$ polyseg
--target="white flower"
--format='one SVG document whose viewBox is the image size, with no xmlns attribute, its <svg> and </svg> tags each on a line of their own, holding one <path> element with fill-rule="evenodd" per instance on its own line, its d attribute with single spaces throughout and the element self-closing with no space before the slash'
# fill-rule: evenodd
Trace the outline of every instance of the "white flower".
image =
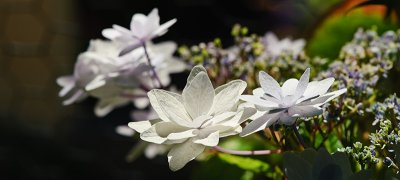
<svg viewBox="0 0 400 180">
<path fill-rule="evenodd" d="M 172 147 L 168 154 L 168 161 L 171 170 L 175 171 L 183 168 L 185 164 L 192 160 L 204 151 L 206 146 L 214 147 L 218 144 L 219 138 L 239 133 L 242 130 L 240 124 L 254 113 L 256 109 L 241 107 L 238 98 L 246 87 L 246 83 L 241 80 L 236 80 L 214 89 L 208 76 L 205 69 L 201 66 L 196 66 L 192 70 L 188 78 L 186 86 L 183 91 L 182 95 L 162 90 L 156 89 L 152 90 L 148 94 L 152 106 L 161 119 L 129 123 L 129 126 L 139 132 L 142 140 L 158 144 L 171 144 Z"/>
<path fill-rule="evenodd" d="M 321 106 L 331 100 L 346 92 L 346 88 L 334 92 L 326 93 L 334 81 L 334 78 L 329 78 L 319 81 L 315 81 L 309 82 L 310 70 L 308 67 L 299 80 L 295 79 L 290 79 L 284 82 L 281 88 L 276 80 L 266 73 L 261 71 L 259 74 L 259 80 L 261 87 L 254 90 L 252 95 L 242 95 L 240 99 L 254 104 L 259 112 L 256 114 L 260 114 L 255 119 L 244 128 L 240 135 L 245 136 L 266 128 L 276 123 L 288 125 L 292 125 L 298 117 L 310 117 L 322 114 L 323 110 Z"/>
<path fill-rule="evenodd" d="M 305 45 L 305 41 L 304 39 L 292 40 L 288 38 L 283 38 L 285 39 L 279 40 L 278 38 L 275 34 L 271 32 L 267 32 L 263 38 L 263 42 L 266 47 L 266 51 L 272 55 L 273 56 L 278 56 L 282 53 L 284 52 L 288 52 L 293 53 L 294 56 L 297 56 L 303 49 Z"/>
<path fill-rule="evenodd" d="M 162 35 L 167 32 L 169 27 L 173 25 L 176 21 L 176 19 L 173 19 L 161 25 L 160 24 L 160 18 L 158 14 L 158 9 L 156 8 L 150 12 L 148 16 L 138 13 L 133 15 L 129 30 L 123 27 L 117 25 L 113 25 L 113 28 L 105 29 L 102 32 L 103 36 L 111 40 L 123 43 L 124 46 L 120 54 L 123 55 L 141 46 L 148 41 L 154 38 Z"/>
</svg>

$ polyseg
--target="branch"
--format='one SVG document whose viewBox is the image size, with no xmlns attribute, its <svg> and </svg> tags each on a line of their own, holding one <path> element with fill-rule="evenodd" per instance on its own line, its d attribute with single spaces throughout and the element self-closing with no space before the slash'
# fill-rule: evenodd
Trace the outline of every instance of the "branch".
<svg viewBox="0 0 400 180">
<path fill-rule="evenodd" d="M 262 150 L 248 151 L 236 150 L 226 149 L 219 146 L 216 146 L 212 148 L 220 152 L 235 155 L 266 155 L 275 154 L 279 154 L 283 151 L 281 149 L 273 150 Z"/>
</svg>

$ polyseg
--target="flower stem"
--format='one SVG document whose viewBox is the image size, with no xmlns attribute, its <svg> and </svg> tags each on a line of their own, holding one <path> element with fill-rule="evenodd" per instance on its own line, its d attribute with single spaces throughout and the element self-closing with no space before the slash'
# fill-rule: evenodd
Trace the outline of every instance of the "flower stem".
<svg viewBox="0 0 400 180">
<path fill-rule="evenodd" d="M 265 150 L 247 151 L 236 150 L 226 149 L 219 146 L 215 146 L 214 149 L 220 152 L 235 155 L 263 155 L 276 154 L 280 154 L 282 152 L 281 149 L 273 150 Z"/>
<path fill-rule="evenodd" d="M 273 140 L 274 140 L 276 144 L 280 146 L 280 140 L 279 142 L 276 136 L 275 131 L 272 127 L 269 127 L 269 129 L 273 138 Z"/>
<path fill-rule="evenodd" d="M 307 147 L 303 139 L 299 133 L 297 128 L 296 124 L 293 124 L 292 126 L 293 132 L 294 130 L 295 135 L 299 142 L 305 150 L 306 147 L 307 149 Z"/>
<path fill-rule="evenodd" d="M 151 68 L 151 70 L 153 75 L 152 76 L 159 84 L 159 88 L 164 89 L 164 87 L 158 75 L 155 70 L 154 66 L 151 63 L 151 59 L 148 53 L 146 44 L 144 43 L 142 43 L 142 47 L 143 45 L 145 55 L 148 61 L 148 63 Z"/>
</svg>

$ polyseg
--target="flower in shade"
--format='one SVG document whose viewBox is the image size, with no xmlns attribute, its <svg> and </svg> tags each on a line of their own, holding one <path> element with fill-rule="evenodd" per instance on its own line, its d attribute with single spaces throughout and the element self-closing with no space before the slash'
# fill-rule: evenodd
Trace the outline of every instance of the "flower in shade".
<svg viewBox="0 0 400 180">
<path fill-rule="evenodd" d="M 130 24 L 130 30 L 115 24 L 112 28 L 104 29 L 102 32 L 103 36 L 109 39 L 115 41 L 120 42 L 125 45 L 119 55 L 123 55 L 139 47 L 144 45 L 148 41 L 154 38 L 162 35 L 167 32 L 169 27 L 173 25 L 176 21 L 176 19 L 173 19 L 161 25 L 160 24 L 160 18 L 158 14 L 158 9 L 156 8 L 150 12 L 148 16 L 138 13 L 133 15 L 132 20 Z"/>
<path fill-rule="evenodd" d="M 232 81 L 215 89 L 213 87 L 205 69 L 201 66 L 195 66 L 192 70 L 187 80 L 187 83 L 181 95 L 167 91 L 158 89 L 151 90 L 148 94 L 152 106 L 159 116 L 159 119 L 129 123 L 129 126 L 139 132 L 142 140 L 158 144 L 171 144 L 172 147 L 168 154 L 168 160 L 170 169 L 176 171 L 184 167 L 190 161 L 202 153 L 207 146 L 211 147 L 216 146 L 219 142 L 219 138 L 236 134 L 242 130 L 240 124 L 255 113 L 255 109 L 241 106 L 239 102 L 239 97 L 246 88 L 246 83 L 241 80 Z"/>
<path fill-rule="evenodd" d="M 241 136 L 245 136 L 266 128 L 276 123 L 281 124 L 290 125 L 294 124 L 297 118 L 302 117 L 310 117 L 322 114 L 323 110 L 321 106 L 333 99 L 346 92 L 346 88 L 337 91 L 326 93 L 334 81 L 334 78 L 329 78 L 319 81 L 315 81 L 309 82 L 310 70 L 308 67 L 299 80 L 295 79 L 290 79 L 284 82 L 281 88 L 278 82 L 266 73 L 261 71 L 259 74 L 259 80 L 261 87 L 254 90 L 252 95 L 242 95 L 240 99 L 254 104 L 258 111 L 258 112 L 254 120 L 247 125 L 240 134 Z"/>
<path fill-rule="evenodd" d="M 266 47 L 267 52 L 272 54 L 272 56 L 278 56 L 282 53 L 285 52 L 289 52 L 296 56 L 302 51 L 305 45 L 305 41 L 304 39 L 292 40 L 288 38 L 283 38 L 285 39 L 279 40 L 278 38 L 274 33 L 270 32 L 269 32 L 267 33 L 266 33 L 263 39 L 263 42 Z"/>
</svg>

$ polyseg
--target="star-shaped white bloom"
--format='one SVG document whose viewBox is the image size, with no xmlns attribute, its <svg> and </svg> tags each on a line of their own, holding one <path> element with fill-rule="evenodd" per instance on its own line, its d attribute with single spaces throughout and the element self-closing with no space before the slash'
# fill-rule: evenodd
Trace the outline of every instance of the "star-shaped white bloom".
<svg viewBox="0 0 400 180">
<path fill-rule="evenodd" d="M 255 113 L 255 109 L 241 106 L 239 102 L 239 95 L 243 92 L 246 87 L 246 83 L 241 80 L 236 80 L 214 89 L 208 76 L 205 69 L 201 66 L 196 66 L 192 70 L 188 78 L 186 86 L 183 91 L 182 95 L 158 89 L 151 90 L 148 94 L 152 106 L 160 118 L 155 120 L 128 123 L 129 126 L 139 132 L 142 140 L 158 144 L 172 144 L 172 147 L 168 154 L 168 161 L 171 170 L 175 171 L 181 169 L 187 163 L 203 152 L 206 146 L 214 147 L 218 144 L 219 138 L 239 133 L 242 129 L 240 124 Z"/>
<path fill-rule="evenodd" d="M 161 25 L 160 24 L 160 18 L 158 14 L 158 9 L 156 8 L 150 12 L 148 16 L 138 13 L 133 15 L 132 20 L 130 26 L 130 30 L 115 24 L 112 28 L 104 29 L 102 32 L 103 36 L 111 40 L 123 43 L 125 45 L 119 55 L 123 55 L 141 46 L 148 41 L 154 38 L 162 35 L 167 32 L 169 27 L 173 25 L 177 20 L 173 19 Z"/>
<path fill-rule="evenodd" d="M 322 114 L 323 110 L 321 106 L 331 100 L 346 92 L 346 88 L 337 91 L 326 93 L 334 81 L 334 78 L 329 78 L 319 81 L 315 81 L 309 82 L 310 70 L 308 67 L 299 80 L 295 79 L 290 79 L 284 82 L 281 88 L 278 82 L 265 72 L 260 71 L 259 76 L 259 80 L 261 87 L 254 90 L 252 95 L 243 95 L 239 98 L 255 105 L 258 111 L 258 116 L 244 128 L 240 135 L 245 136 L 266 128 L 276 123 L 288 125 L 292 125 L 298 117 L 310 117 Z"/>
<path fill-rule="evenodd" d="M 266 33 L 263 39 L 263 42 L 266 47 L 266 51 L 272 55 L 273 56 L 278 56 L 282 53 L 285 52 L 289 52 L 293 53 L 293 55 L 297 56 L 303 49 L 305 45 L 305 40 L 301 39 L 296 40 L 292 40 L 288 38 L 283 38 L 285 39 L 279 40 L 278 38 L 274 33 L 270 32 Z"/>
</svg>

